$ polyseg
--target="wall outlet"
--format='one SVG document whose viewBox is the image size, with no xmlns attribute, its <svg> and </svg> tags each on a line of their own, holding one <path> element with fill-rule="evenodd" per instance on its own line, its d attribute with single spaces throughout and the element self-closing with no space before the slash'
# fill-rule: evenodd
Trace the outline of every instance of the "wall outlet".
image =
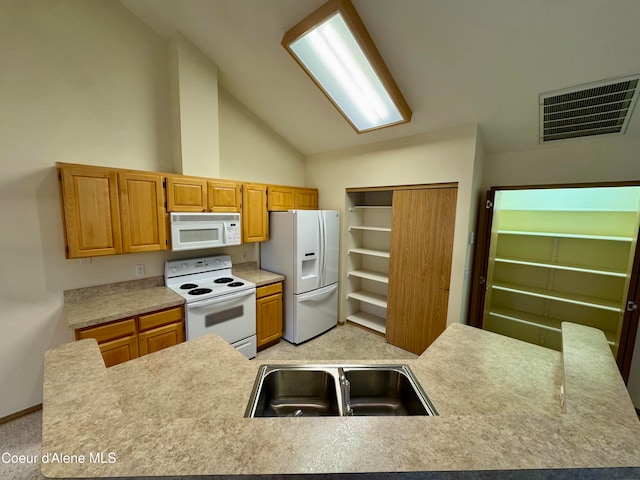
<svg viewBox="0 0 640 480">
<path fill-rule="evenodd" d="M 84 264 L 91 264 L 92 262 L 92 258 L 90 257 L 85 257 L 81 259 L 81 263 Z"/>
<path fill-rule="evenodd" d="M 137 264 L 135 267 L 135 275 L 138 276 L 144 276 L 145 272 L 145 265 L 143 264 Z"/>
</svg>

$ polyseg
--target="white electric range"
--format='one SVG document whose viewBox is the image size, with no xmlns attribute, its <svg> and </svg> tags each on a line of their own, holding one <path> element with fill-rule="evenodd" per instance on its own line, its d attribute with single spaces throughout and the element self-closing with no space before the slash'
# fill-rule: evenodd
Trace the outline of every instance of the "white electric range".
<svg viewBox="0 0 640 480">
<path fill-rule="evenodd" d="M 186 300 L 186 341 L 211 333 L 219 334 L 234 347 L 250 359 L 256 356 L 256 284 L 232 275 L 232 264 L 229 254 L 188 259 L 167 261 L 165 265 L 165 285 Z"/>
</svg>

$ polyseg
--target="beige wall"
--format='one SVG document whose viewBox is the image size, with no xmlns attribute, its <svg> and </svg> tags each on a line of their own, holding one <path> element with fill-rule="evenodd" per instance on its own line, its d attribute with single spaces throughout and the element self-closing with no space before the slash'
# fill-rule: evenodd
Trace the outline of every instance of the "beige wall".
<svg viewBox="0 0 640 480">
<path fill-rule="evenodd" d="M 116 1 L 52 0 L 5 0 L 0 3 L 0 112 L 0 150 L 2 169 L 0 180 L 0 221 L 3 226 L 0 241 L 0 329 L 0 418 L 42 402 L 42 356 L 47 349 L 73 339 L 62 318 L 63 290 L 135 279 L 135 264 L 145 264 L 147 277 L 163 275 L 164 260 L 193 255 L 159 252 L 95 258 L 89 263 L 65 259 L 58 186 L 54 168 L 56 161 L 168 172 L 179 171 L 174 165 L 170 104 L 168 44 Z M 231 178 L 299 184 L 305 179 L 302 157 L 227 95 L 220 117 L 220 134 L 227 147 L 220 161 L 221 174 L 231 172 Z M 256 245 L 243 245 L 214 253 L 230 253 L 234 262 L 257 260 Z M 232 152 L 251 152 L 249 160 Z M 235 142 L 260 146 L 251 150 Z M 277 175 L 278 170 L 283 171 L 282 182 Z"/>
<path fill-rule="evenodd" d="M 217 66 L 194 45 L 180 34 L 175 34 L 169 43 L 169 76 L 171 80 L 173 138 L 178 148 L 175 149 L 176 157 L 174 161 L 178 173 L 216 178 L 220 176 L 219 127 L 218 102 L 218 75 Z"/>
<path fill-rule="evenodd" d="M 349 149 L 312 156 L 307 159 L 307 183 L 320 189 L 320 209 L 342 209 L 343 243 L 347 234 L 344 211 L 345 201 L 345 188 L 359 187 L 458 182 L 458 190 L 453 259 L 447 324 L 464 321 L 463 300 L 466 296 L 467 285 L 465 272 L 470 264 L 470 250 L 467 246 L 470 228 L 474 223 L 471 210 L 478 197 L 479 170 L 475 170 L 477 129 L 474 125 L 430 134 L 424 134 L 393 141 L 380 143 L 360 148 Z M 342 285 L 346 284 L 346 264 L 345 253 L 341 252 Z M 345 319 L 344 290 L 341 295 L 340 319 Z"/>
<path fill-rule="evenodd" d="M 634 141 L 622 136 L 611 136 L 601 138 L 581 139 L 555 144 L 542 145 L 533 149 L 521 151 L 487 155 L 483 177 L 483 187 L 487 189 L 492 186 L 549 184 L 640 180 L 640 163 L 637 158 L 640 147 L 640 141 Z"/>
<path fill-rule="evenodd" d="M 220 87 L 219 94 L 219 113 L 221 121 L 220 129 L 221 177 L 230 179 L 299 186 L 304 186 L 305 174 L 304 156 L 284 140 L 225 90 Z"/>
</svg>

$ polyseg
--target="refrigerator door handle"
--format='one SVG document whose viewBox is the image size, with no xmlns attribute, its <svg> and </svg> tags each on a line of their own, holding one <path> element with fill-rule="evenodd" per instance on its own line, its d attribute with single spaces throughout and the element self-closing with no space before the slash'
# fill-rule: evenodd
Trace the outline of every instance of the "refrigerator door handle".
<svg viewBox="0 0 640 480">
<path fill-rule="evenodd" d="M 335 292 L 338 288 L 338 284 L 333 284 L 335 285 L 311 292 L 300 295 L 298 295 L 298 300 L 300 303 L 307 302 L 315 302 L 323 300 Z"/>
<path fill-rule="evenodd" d="M 318 286 L 319 288 L 324 286 L 325 276 L 325 251 L 326 245 L 325 226 L 323 220 L 322 211 L 318 211 L 317 214 L 318 225 L 318 229 L 320 237 L 319 241 L 320 245 L 319 252 L 320 250 L 319 267 L 318 269 L 319 273 L 319 281 Z"/>
</svg>

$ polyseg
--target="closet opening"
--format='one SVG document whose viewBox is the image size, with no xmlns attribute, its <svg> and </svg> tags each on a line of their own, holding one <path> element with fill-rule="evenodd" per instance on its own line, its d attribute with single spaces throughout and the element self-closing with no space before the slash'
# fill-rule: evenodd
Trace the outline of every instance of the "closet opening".
<svg viewBox="0 0 640 480">
<path fill-rule="evenodd" d="M 638 236 L 640 224 L 640 182 L 622 184 L 507 187 L 494 187 L 487 194 L 486 208 L 481 212 L 468 323 L 483 329 L 556 350 L 561 350 L 561 322 L 566 321 L 598 328 L 604 333 L 624 379 L 628 381 L 638 325 L 639 288 L 638 284 L 639 272 Z"/>
</svg>

